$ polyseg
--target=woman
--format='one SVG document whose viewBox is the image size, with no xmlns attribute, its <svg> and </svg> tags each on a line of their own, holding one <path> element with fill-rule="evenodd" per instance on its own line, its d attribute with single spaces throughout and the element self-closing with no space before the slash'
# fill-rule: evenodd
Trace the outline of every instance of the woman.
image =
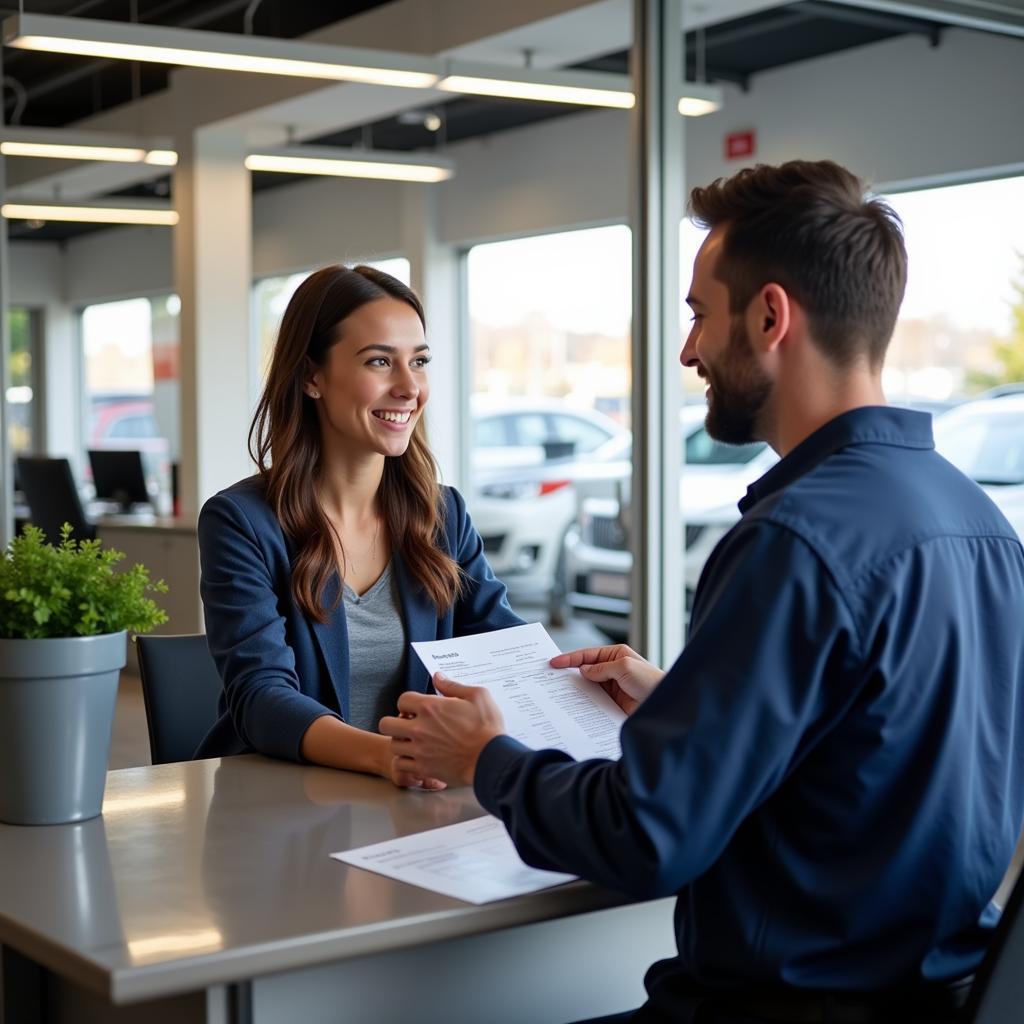
<svg viewBox="0 0 1024 1024">
<path fill-rule="evenodd" d="M 206 757 L 253 751 L 284 758 L 379 774 L 400 785 L 441 786 L 397 769 L 388 739 L 375 732 L 380 717 L 394 712 L 401 691 L 428 689 L 429 674 L 409 653 L 408 642 L 481 632 L 520 624 L 484 557 L 482 543 L 456 490 L 440 487 L 421 416 L 429 394 L 424 312 L 416 294 L 398 280 L 374 268 L 330 266 L 309 276 L 286 308 L 265 387 L 250 430 L 249 447 L 259 472 L 210 498 L 199 517 L 201 587 L 209 645 L 224 682 L 220 717 L 195 755 Z"/>
</svg>

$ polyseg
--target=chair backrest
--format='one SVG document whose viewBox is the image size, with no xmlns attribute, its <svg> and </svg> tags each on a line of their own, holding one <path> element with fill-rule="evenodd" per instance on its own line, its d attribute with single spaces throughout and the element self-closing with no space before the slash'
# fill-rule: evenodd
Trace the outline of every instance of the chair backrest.
<svg viewBox="0 0 1024 1024">
<path fill-rule="evenodd" d="M 87 518 L 77 491 L 69 462 L 66 458 L 26 457 L 18 456 L 16 466 L 20 485 L 30 512 L 30 521 L 43 530 L 48 541 L 55 543 L 59 541 L 61 527 L 66 522 L 72 526 L 74 539 L 92 539 L 95 535 L 95 528 Z"/>
<path fill-rule="evenodd" d="M 209 652 L 205 634 L 171 636 L 141 636 L 136 639 L 139 667 L 147 719 L 152 761 L 154 765 L 192 759 L 199 744 L 218 718 L 218 701 L 222 688 L 220 676 Z"/>
<path fill-rule="evenodd" d="M 1015 883 L 987 953 L 976 975 L 964 1019 L 971 1024 L 1000 1024 L 1020 1020 L 1024 1006 L 1024 902 L 1024 871 Z"/>
</svg>

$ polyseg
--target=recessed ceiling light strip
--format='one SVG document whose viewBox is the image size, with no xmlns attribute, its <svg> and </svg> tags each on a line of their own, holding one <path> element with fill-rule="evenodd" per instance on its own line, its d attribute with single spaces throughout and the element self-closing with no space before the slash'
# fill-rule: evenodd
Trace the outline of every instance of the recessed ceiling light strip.
<svg viewBox="0 0 1024 1024">
<path fill-rule="evenodd" d="M 381 179 L 385 180 L 436 183 L 450 178 L 454 172 L 454 165 L 451 161 L 411 154 L 366 150 L 351 150 L 322 146 L 295 146 L 260 151 L 246 157 L 244 166 L 253 171 Z"/>
</svg>

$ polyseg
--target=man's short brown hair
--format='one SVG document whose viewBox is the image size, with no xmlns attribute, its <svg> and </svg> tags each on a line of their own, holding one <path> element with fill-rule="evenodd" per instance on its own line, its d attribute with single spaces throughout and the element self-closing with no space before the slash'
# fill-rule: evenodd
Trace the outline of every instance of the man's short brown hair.
<svg viewBox="0 0 1024 1024">
<path fill-rule="evenodd" d="M 848 365 L 866 355 L 873 368 L 882 364 L 906 285 L 907 261 L 900 219 L 886 202 L 868 197 L 865 183 L 835 162 L 796 160 L 778 166 L 758 165 L 691 192 L 687 211 L 694 221 L 707 229 L 725 225 L 725 235 L 714 273 L 729 289 L 731 312 L 741 314 L 763 285 L 773 282 L 782 286 L 806 311 L 812 335 L 822 350 L 839 365 Z"/>
</svg>

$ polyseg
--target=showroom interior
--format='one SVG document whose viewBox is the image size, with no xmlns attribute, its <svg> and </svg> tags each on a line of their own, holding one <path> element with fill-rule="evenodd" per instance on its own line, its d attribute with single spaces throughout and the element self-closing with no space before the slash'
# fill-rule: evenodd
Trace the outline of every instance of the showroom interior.
<svg viewBox="0 0 1024 1024">
<path fill-rule="evenodd" d="M 943 415 L 1014 382 L 1024 342 L 1024 9 L 1011 0 L 353 0 L 330 4 L 275 0 L 8 0 L 4 21 L 0 180 L 1 409 L 0 544 L 33 514 L 13 472 L 18 455 L 67 459 L 84 511 L 100 537 L 169 582 L 167 634 L 203 633 L 195 520 L 206 499 L 254 470 L 245 444 L 282 312 L 296 286 L 317 267 L 370 262 L 409 283 L 423 299 L 433 359 L 428 427 L 443 481 L 460 489 L 514 607 L 566 646 L 623 639 L 664 665 L 683 647 L 688 606 L 705 557 L 738 517 L 734 503 L 775 458 L 763 445 L 725 453 L 702 432 L 702 384 L 677 364 L 689 314 L 682 306 L 701 233 L 685 219 L 686 192 L 751 164 L 829 158 L 849 167 L 892 201 L 907 226 L 912 276 L 885 384 L 891 401 Z M 229 53 L 327 61 L 361 51 L 427 85 L 187 66 L 182 62 L 31 49 L 18 41 L 63 31 L 94 39 L 108 24 L 155 46 L 206 46 L 220 33 Z M 145 713 L 131 663 L 121 683 L 111 769 L 149 765 Z M 146 492 L 128 497 L 101 494 L 96 451 L 139 451 Z M 17 144 L 119 147 L 140 156 L 58 159 L 19 153 Z M 202 1020 L 272 1020 L 242 1013 L 212 967 Z M 132 977 L 110 1000 L 167 999 L 184 989 Z M 539 98 L 494 82 L 604 92 Z M 1024 531 L 1024 495 L 1001 488 L 1012 523 Z M 161 223 L 103 223 L 103 210 L 165 218 Z M 274 963 L 273 970 L 316 971 L 297 952 Z M 301 985 L 267 995 L 280 1014 Z M 679 110 L 688 93 L 705 101 L 697 116 Z M 94 219 L 63 219 L 69 207 L 99 212 Z M 322 1003 L 333 981 L 307 981 Z M 334 166 L 273 164 L 287 156 Z M 183 1019 L 172 1004 L 149 1019 Z M 484 84 L 456 89 L 459 72 Z M 72 980 L 96 988 L 85 966 Z M 412 168 L 420 180 L 387 180 Z"/>
</svg>

